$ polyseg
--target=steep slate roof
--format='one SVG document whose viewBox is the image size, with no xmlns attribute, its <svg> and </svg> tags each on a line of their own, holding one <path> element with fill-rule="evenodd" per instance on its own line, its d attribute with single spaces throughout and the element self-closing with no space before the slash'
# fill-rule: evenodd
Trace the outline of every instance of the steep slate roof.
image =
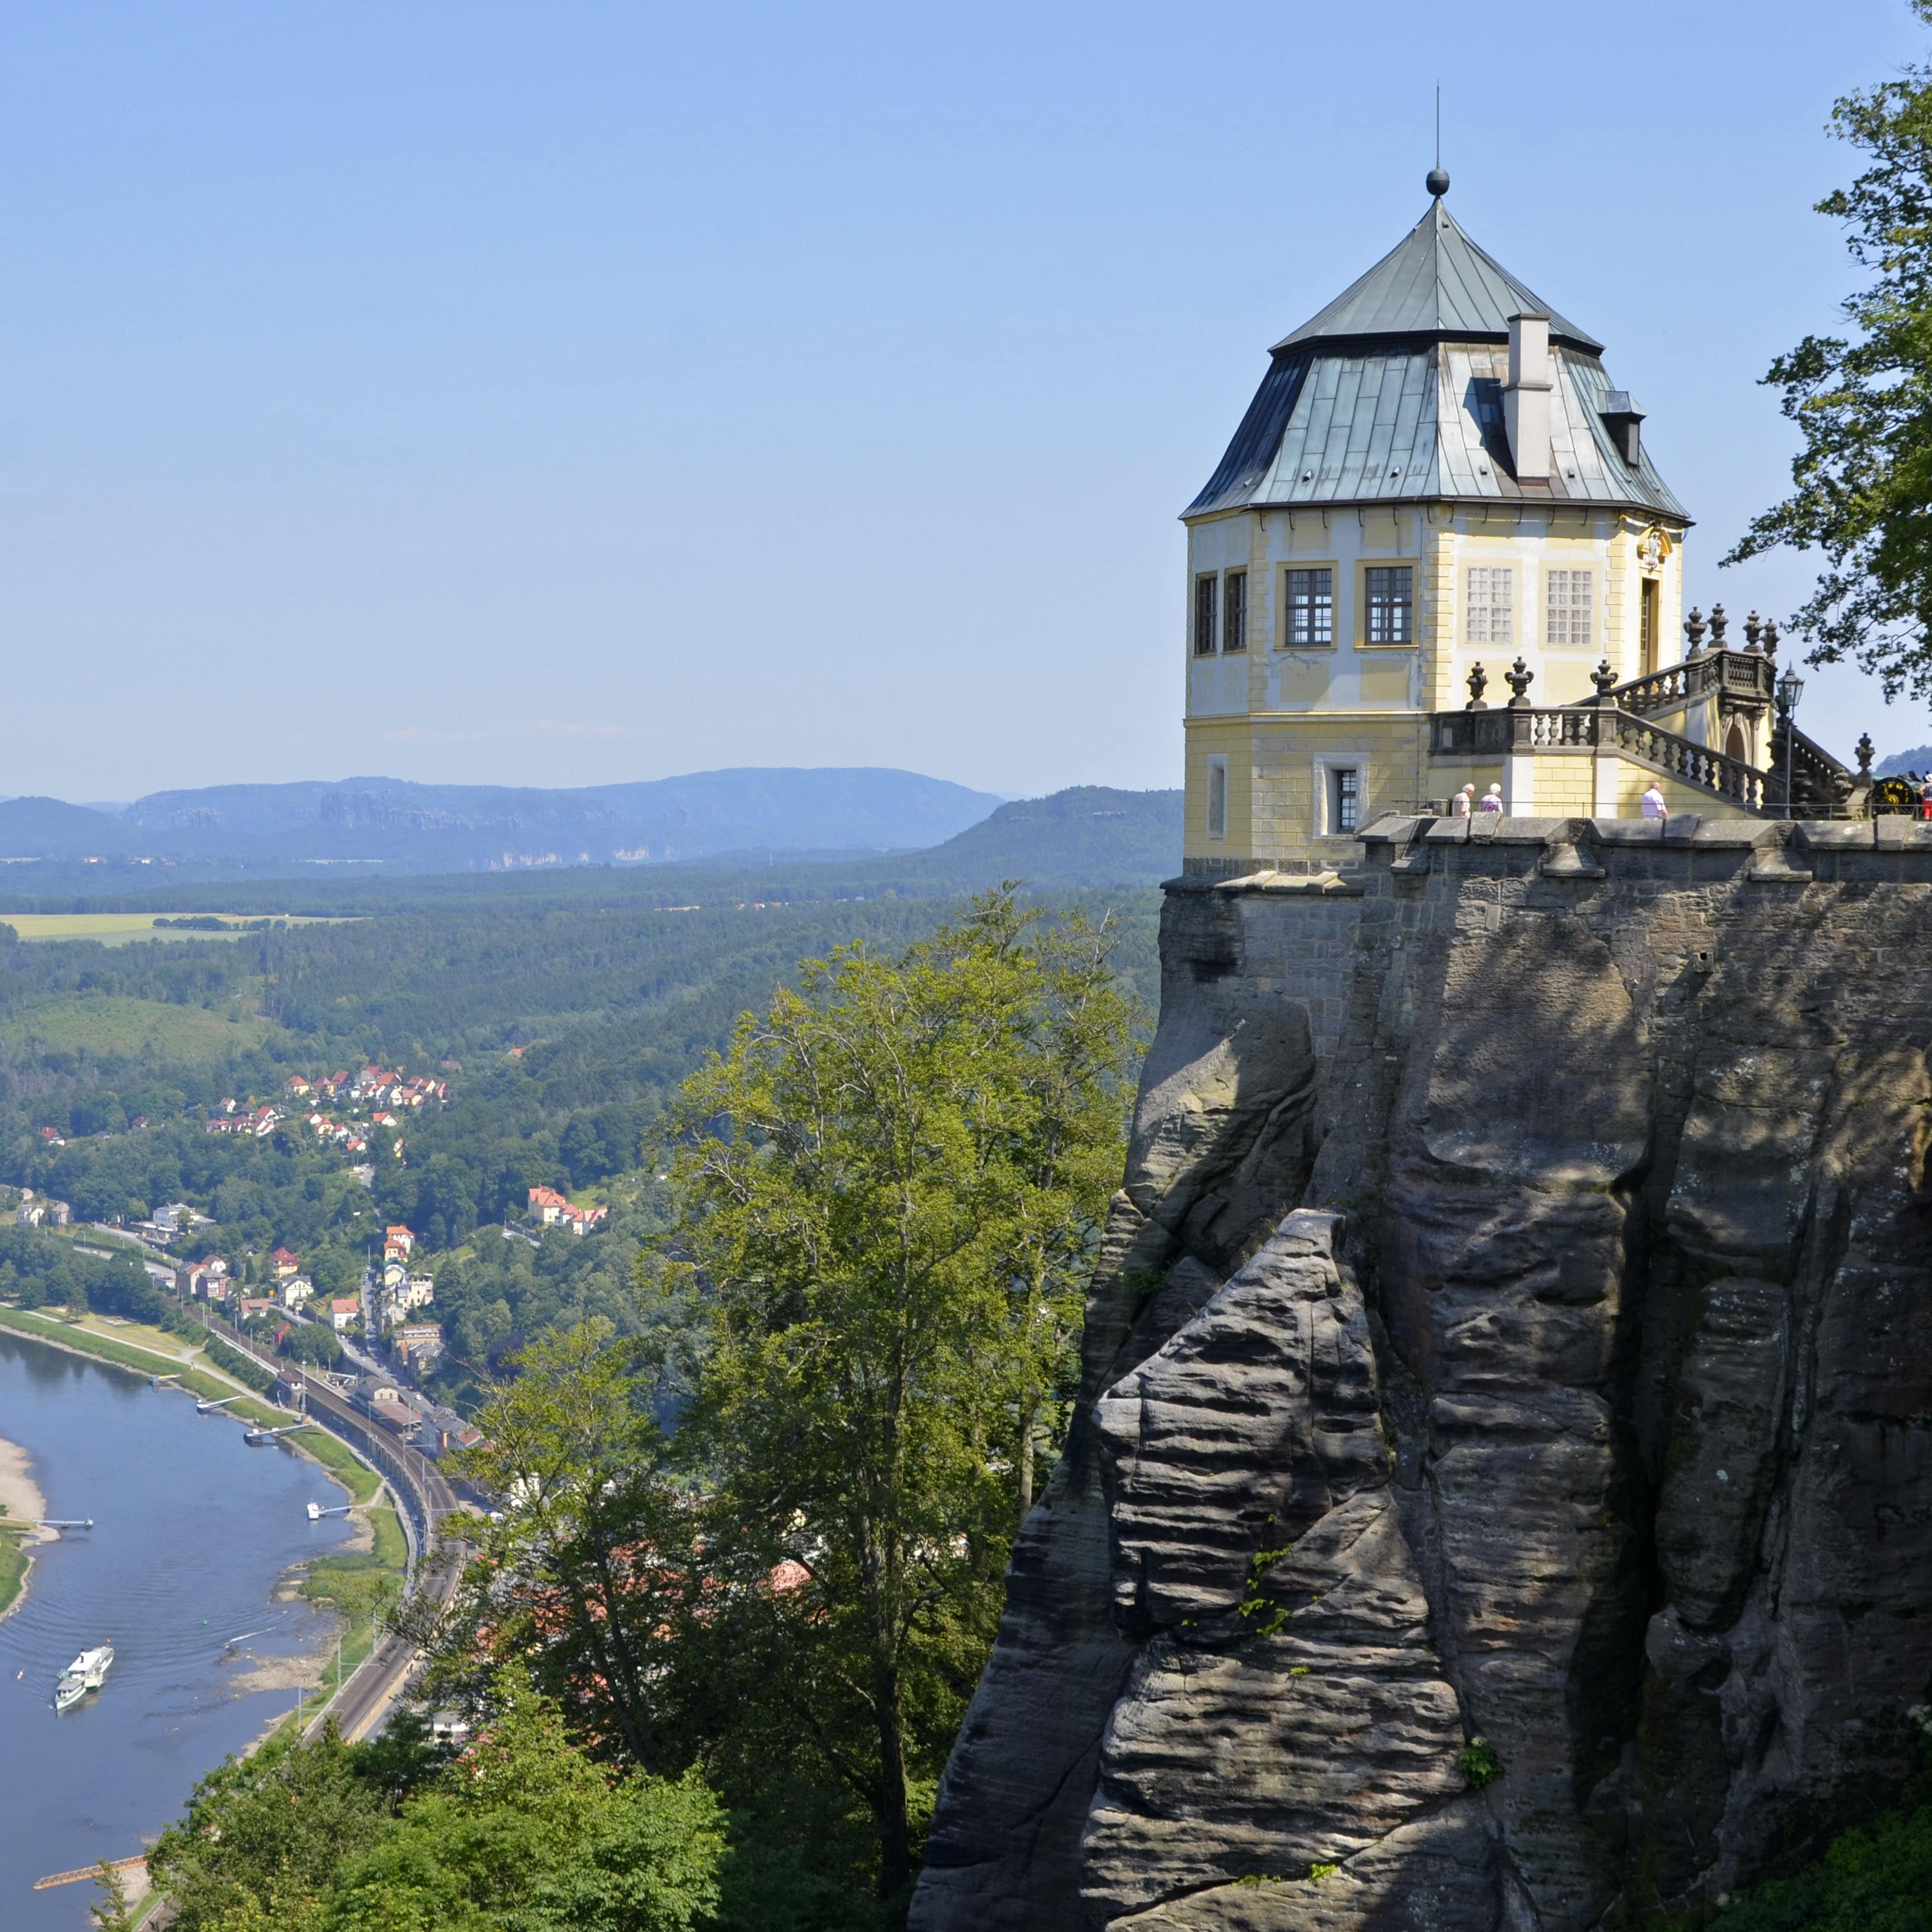
<svg viewBox="0 0 1932 1932">
<path fill-rule="evenodd" d="M 1214 473 L 1186 515 L 1239 508 L 1456 500 L 1622 506 L 1690 520 L 1645 452 L 1634 469 L 1624 460 L 1600 414 L 1612 385 L 1598 358 L 1601 346 L 1552 309 L 1468 238 L 1438 200 L 1399 246 L 1336 300 L 1274 347 L 1270 368 Z M 1551 316 L 1551 472 L 1546 482 L 1517 483 L 1502 422 L 1509 316 L 1530 310 Z"/>
<path fill-rule="evenodd" d="M 1549 315 L 1552 339 L 1598 356 L 1604 346 L 1556 312 L 1466 236 L 1439 198 L 1400 244 L 1316 316 L 1274 346 L 1275 354 L 1305 342 L 1330 344 L 1412 334 L 1439 340 L 1507 339 L 1510 316 L 1526 312 Z"/>
</svg>

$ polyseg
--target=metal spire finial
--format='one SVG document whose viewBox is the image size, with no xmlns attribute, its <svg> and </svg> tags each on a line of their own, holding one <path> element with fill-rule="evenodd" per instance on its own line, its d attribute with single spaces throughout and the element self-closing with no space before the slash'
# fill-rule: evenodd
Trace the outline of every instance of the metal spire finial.
<svg viewBox="0 0 1932 1932">
<path fill-rule="evenodd" d="M 1438 200 L 1446 194 L 1450 184 L 1450 178 L 1442 166 L 1441 118 L 1441 88 L 1438 82 L 1436 89 L 1436 164 L 1426 177 L 1425 187 L 1431 196 Z"/>
</svg>

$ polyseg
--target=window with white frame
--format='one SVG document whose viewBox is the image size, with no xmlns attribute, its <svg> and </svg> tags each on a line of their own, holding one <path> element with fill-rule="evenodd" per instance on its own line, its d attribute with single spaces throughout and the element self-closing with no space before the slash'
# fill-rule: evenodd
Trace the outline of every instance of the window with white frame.
<svg viewBox="0 0 1932 1932">
<path fill-rule="evenodd" d="M 1515 573 L 1511 568 L 1478 566 L 1468 568 L 1466 592 L 1466 640 L 1472 645 L 1510 646 L 1514 644 L 1514 591 Z"/>
<path fill-rule="evenodd" d="M 1207 836 L 1211 838 L 1222 838 L 1227 835 L 1228 764 L 1226 756 L 1210 755 L 1208 764 L 1207 784 Z"/>
<path fill-rule="evenodd" d="M 1330 770 L 1330 796 L 1329 820 L 1330 830 L 1336 835 L 1352 835 L 1358 829 L 1360 799 L 1360 770 L 1354 766 L 1334 766 Z"/>
<path fill-rule="evenodd" d="M 1324 755 L 1317 758 L 1314 764 L 1313 831 L 1317 837 L 1354 837 L 1365 822 L 1370 781 L 1367 761 L 1360 756 L 1344 754 L 1336 756 Z"/>
<path fill-rule="evenodd" d="M 1366 640 L 1370 645 L 1403 645 L 1414 642 L 1414 570 L 1412 566 L 1370 566 L 1364 572 L 1366 617 Z"/>
<path fill-rule="evenodd" d="M 1247 573 L 1244 570 L 1227 573 L 1223 599 L 1222 648 L 1224 653 L 1245 652 L 1247 644 Z"/>
<path fill-rule="evenodd" d="M 1212 655 L 1216 651 L 1218 579 L 1213 574 L 1203 574 L 1196 580 L 1193 620 L 1193 648 L 1196 656 Z"/>
<path fill-rule="evenodd" d="M 1546 571 L 1546 644 L 1551 647 L 1591 647 L 1594 640 L 1593 612 L 1594 573 L 1588 569 L 1551 568 Z"/>
<path fill-rule="evenodd" d="M 1331 567 L 1290 568 L 1285 572 L 1286 647 L 1291 650 L 1330 647 L 1334 644 L 1334 573 Z"/>
</svg>

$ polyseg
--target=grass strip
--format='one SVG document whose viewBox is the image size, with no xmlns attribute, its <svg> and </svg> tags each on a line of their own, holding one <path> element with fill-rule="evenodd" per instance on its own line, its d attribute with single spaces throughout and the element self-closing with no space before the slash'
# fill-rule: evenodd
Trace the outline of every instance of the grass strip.
<svg viewBox="0 0 1932 1932">
<path fill-rule="evenodd" d="M 26 1526 L 0 1521 L 0 1614 L 11 1608 L 22 1587 L 31 1560 L 25 1547 Z"/>
<path fill-rule="evenodd" d="M 374 1611 L 385 1603 L 399 1600 L 406 1568 L 407 1544 L 403 1526 L 394 1508 L 384 1505 L 365 1512 L 374 1538 L 371 1550 L 320 1558 L 310 1565 L 301 1587 L 302 1594 L 313 1604 L 328 1603 L 346 1621 L 341 1649 L 343 1681 L 362 1662 L 374 1646 Z M 331 1688 L 332 1680 L 325 1673 L 324 1691 Z"/>
</svg>

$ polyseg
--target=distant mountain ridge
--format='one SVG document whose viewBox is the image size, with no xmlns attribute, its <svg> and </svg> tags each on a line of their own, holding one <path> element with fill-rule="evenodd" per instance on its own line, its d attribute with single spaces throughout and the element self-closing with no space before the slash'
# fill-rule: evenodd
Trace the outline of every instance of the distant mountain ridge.
<svg viewBox="0 0 1932 1932">
<path fill-rule="evenodd" d="M 230 861 L 257 874 L 266 866 L 363 866 L 397 872 L 495 870 L 588 863 L 628 865 L 699 860 L 724 852 L 886 852 L 936 846 L 985 818 L 1002 802 L 997 795 L 891 768 L 738 768 L 638 782 L 569 789 L 428 784 L 377 776 L 156 792 L 136 800 L 118 816 L 47 798 L 18 798 L 0 804 L 0 860 L 146 859 L 164 862 Z"/>
<path fill-rule="evenodd" d="M 558 904 L 758 904 L 901 897 L 950 897 L 1019 879 L 1034 893 L 1094 889 L 1146 890 L 1180 870 L 1184 796 L 1179 789 L 1136 792 L 1078 786 L 1041 798 L 1007 802 L 950 838 L 922 849 L 878 854 L 760 844 L 696 861 L 646 866 L 579 865 L 494 873 L 448 867 L 426 874 L 390 866 L 254 865 L 222 860 L 0 862 L 0 902 L 21 911 L 85 909 L 362 914 L 474 901 L 481 895 Z M 62 824 L 76 808 L 53 801 L 15 801 L 22 806 L 46 806 Z"/>
<path fill-rule="evenodd" d="M 1932 746 L 1922 746 L 1887 756 L 1876 765 L 1875 775 L 1880 776 L 1903 775 L 1910 771 L 1923 774 L 1932 767 Z"/>
</svg>

